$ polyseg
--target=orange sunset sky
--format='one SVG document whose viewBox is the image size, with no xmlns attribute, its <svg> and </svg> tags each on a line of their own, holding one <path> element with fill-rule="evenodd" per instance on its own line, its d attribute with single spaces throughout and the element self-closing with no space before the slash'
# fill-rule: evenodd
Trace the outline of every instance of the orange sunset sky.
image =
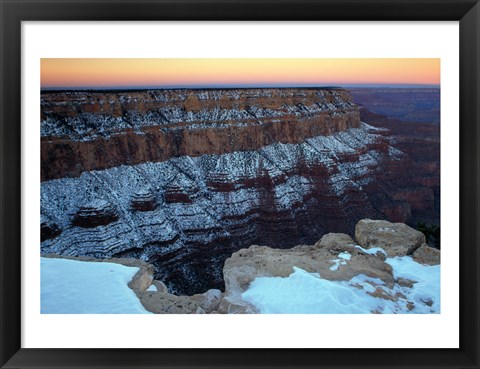
<svg viewBox="0 0 480 369">
<path fill-rule="evenodd" d="M 399 58 L 379 59 L 112 59 L 108 58 L 98 59 L 77 59 L 63 58 L 55 59 L 41 59 L 41 88 L 93 88 L 164 87 L 267 86 L 311 86 L 334 85 L 340 86 L 357 85 L 440 85 L 440 59 L 403 59 Z"/>
</svg>

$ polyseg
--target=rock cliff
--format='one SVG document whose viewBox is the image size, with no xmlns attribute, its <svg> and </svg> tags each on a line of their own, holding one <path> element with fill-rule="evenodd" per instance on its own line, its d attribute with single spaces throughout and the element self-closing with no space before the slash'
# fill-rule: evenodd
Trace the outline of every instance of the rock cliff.
<svg viewBox="0 0 480 369">
<path fill-rule="evenodd" d="M 423 223 L 440 225 L 440 129 L 439 125 L 429 123 L 407 122 L 374 113 L 363 107 L 359 107 L 361 120 L 378 128 L 385 128 L 389 130 L 392 138 L 391 143 L 409 157 L 408 176 L 399 177 L 400 182 L 395 183 L 397 188 L 391 190 L 395 199 L 407 201 L 411 206 L 411 224 Z M 439 239 L 436 246 L 439 247 Z"/>
<path fill-rule="evenodd" d="M 361 123 L 358 109 L 351 101 L 347 91 L 339 89 L 242 89 L 238 90 L 185 90 L 102 92 L 50 92 L 42 94 L 42 173 L 41 200 L 42 222 L 42 252 L 76 256 L 113 257 L 133 257 L 148 261 L 156 267 L 156 278 L 165 281 L 171 291 L 190 295 L 214 288 L 223 289 L 222 263 L 234 252 L 253 243 L 285 248 L 304 243 L 313 243 L 328 232 L 346 232 L 352 234 L 357 221 L 363 218 L 376 218 L 407 222 L 416 206 L 429 206 L 429 186 L 417 184 L 414 200 L 409 190 L 412 159 L 394 146 L 394 139 L 388 130 Z"/>
<path fill-rule="evenodd" d="M 44 92 L 41 96 L 41 179 L 45 180 L 70 176 L 78 176 L 84 171 L 105 169 L 127 164 L 131 165 L 146 162 L 158 162 L 181 156 L 200 156 L 204 154 L 220 154 L 257 149 L 273 143 L 287 143 L 298 144 L 309 138 L 360 127 L 358 108 L 351 101 L 347 91 L 339 89 L 244 89 L 216 90 L 170 90 L 115 92 Z"/>
</svg>

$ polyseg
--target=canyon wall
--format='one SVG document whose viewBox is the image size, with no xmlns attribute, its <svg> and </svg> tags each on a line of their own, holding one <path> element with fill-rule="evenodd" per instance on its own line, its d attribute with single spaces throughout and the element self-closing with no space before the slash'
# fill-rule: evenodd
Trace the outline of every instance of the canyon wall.
<svg viewBox="0 0 480 369">
<path fill-rule="evenodd" d="M 422 223 L 440 226 L 440 175 L 441 171 L 440 154 L 440 125 L 429 123 L 406 122 L 383 115 L 373 113 L 364 107 L 359 108 L 361 120 L 376 127 L 389 129 L 391 137 L 391 143 L 409 157 L 411 162 L 408 167 L 408 177 L 403 177 L 403 183 L 391 191 L 395 199 L 403 199 L 411 205 L 411 216 L 408 223 L 415 225 Z M 435 243 L 435 247 L 440 247 L 439 237 Z"/>
<path fill-rule="evenodd" d="M 223 289 L 222 263 L 234 252 L 253 243 L 280 248 L 314 242 L 327 232 L 353 232 L 357 220 L 365 218 L 407 222 L 412 220 L 412 211 L 428 212 L 434 209 L 432 183 L 411 183 L 416 168 L 414 160 L 395 146 L 396 139 L 389 130 L 362 123 L 358 109 L 347 91 L 340 89 L 240 89 L 236 90 L 176 90 L 101 92 L 42 92 L 41 145 L 42 149 L 41 224 L 42 252 L 76 256 L 140 258 L 156 266 L 156 278 L 165 281 L 171 291 L 181 294 L 193 294 L 213 288 Z"/>
<path fill-rule="evenodd" d="M 147 162 L 157 162 L 180 156 L 199 156 L 205 154 L 222 154 L 237 151 L 253 150 L 276 142 L 298 144 L 309 138 L 358 127 L 360 123 L 358 109 L 350 100 L 350 96 L 345 90 L 335 89 L 233 89 L 229 90 L 170 90 L 119 92 L 43 92 L 41 100 L 41 179 L 45 180 L 70 176 L 79 176 L 83 171 L 105 169 L 124 164 L 132 165 Z"/>
</svg>

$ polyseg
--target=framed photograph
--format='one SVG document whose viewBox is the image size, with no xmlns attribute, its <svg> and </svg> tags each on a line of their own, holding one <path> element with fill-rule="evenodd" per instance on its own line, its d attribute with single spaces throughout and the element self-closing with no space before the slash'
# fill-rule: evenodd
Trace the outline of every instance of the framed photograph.
<svg viewBox="0 0 480 369">
<path fill-rule="evenodd" d="M 0 363 L 2 368 L 39 367 L 286 367 L 423 367 L 478 368 L 478 274 L 479 66 L 480 6 L 477 1 L 384 2 L 353 1 L 224 1 L 188 1 L 177 3 L 164 1 L 20 2 L 2 0 L 1 80 L 1 274 L 2 282 Z"/>
</svg>

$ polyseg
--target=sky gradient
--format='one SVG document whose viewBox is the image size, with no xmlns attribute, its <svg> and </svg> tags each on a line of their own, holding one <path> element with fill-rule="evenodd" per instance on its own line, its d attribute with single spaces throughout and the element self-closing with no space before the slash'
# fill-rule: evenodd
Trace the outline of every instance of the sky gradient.
<svg viewBox="0 0 480 369">
<path fill-rule="evenodd" d="M 43 58 L 41 62 L 41 88 L 115 88 L 170 87 L 204 87 L 227 86 L 231 87 L 258 86 L 318 86 L 333 85 L 337 86 L 356 85 L 440 85 L 440 59 L 402 58 L 374 59 L 204 59 L 99 59 Z"/>
</svg>

